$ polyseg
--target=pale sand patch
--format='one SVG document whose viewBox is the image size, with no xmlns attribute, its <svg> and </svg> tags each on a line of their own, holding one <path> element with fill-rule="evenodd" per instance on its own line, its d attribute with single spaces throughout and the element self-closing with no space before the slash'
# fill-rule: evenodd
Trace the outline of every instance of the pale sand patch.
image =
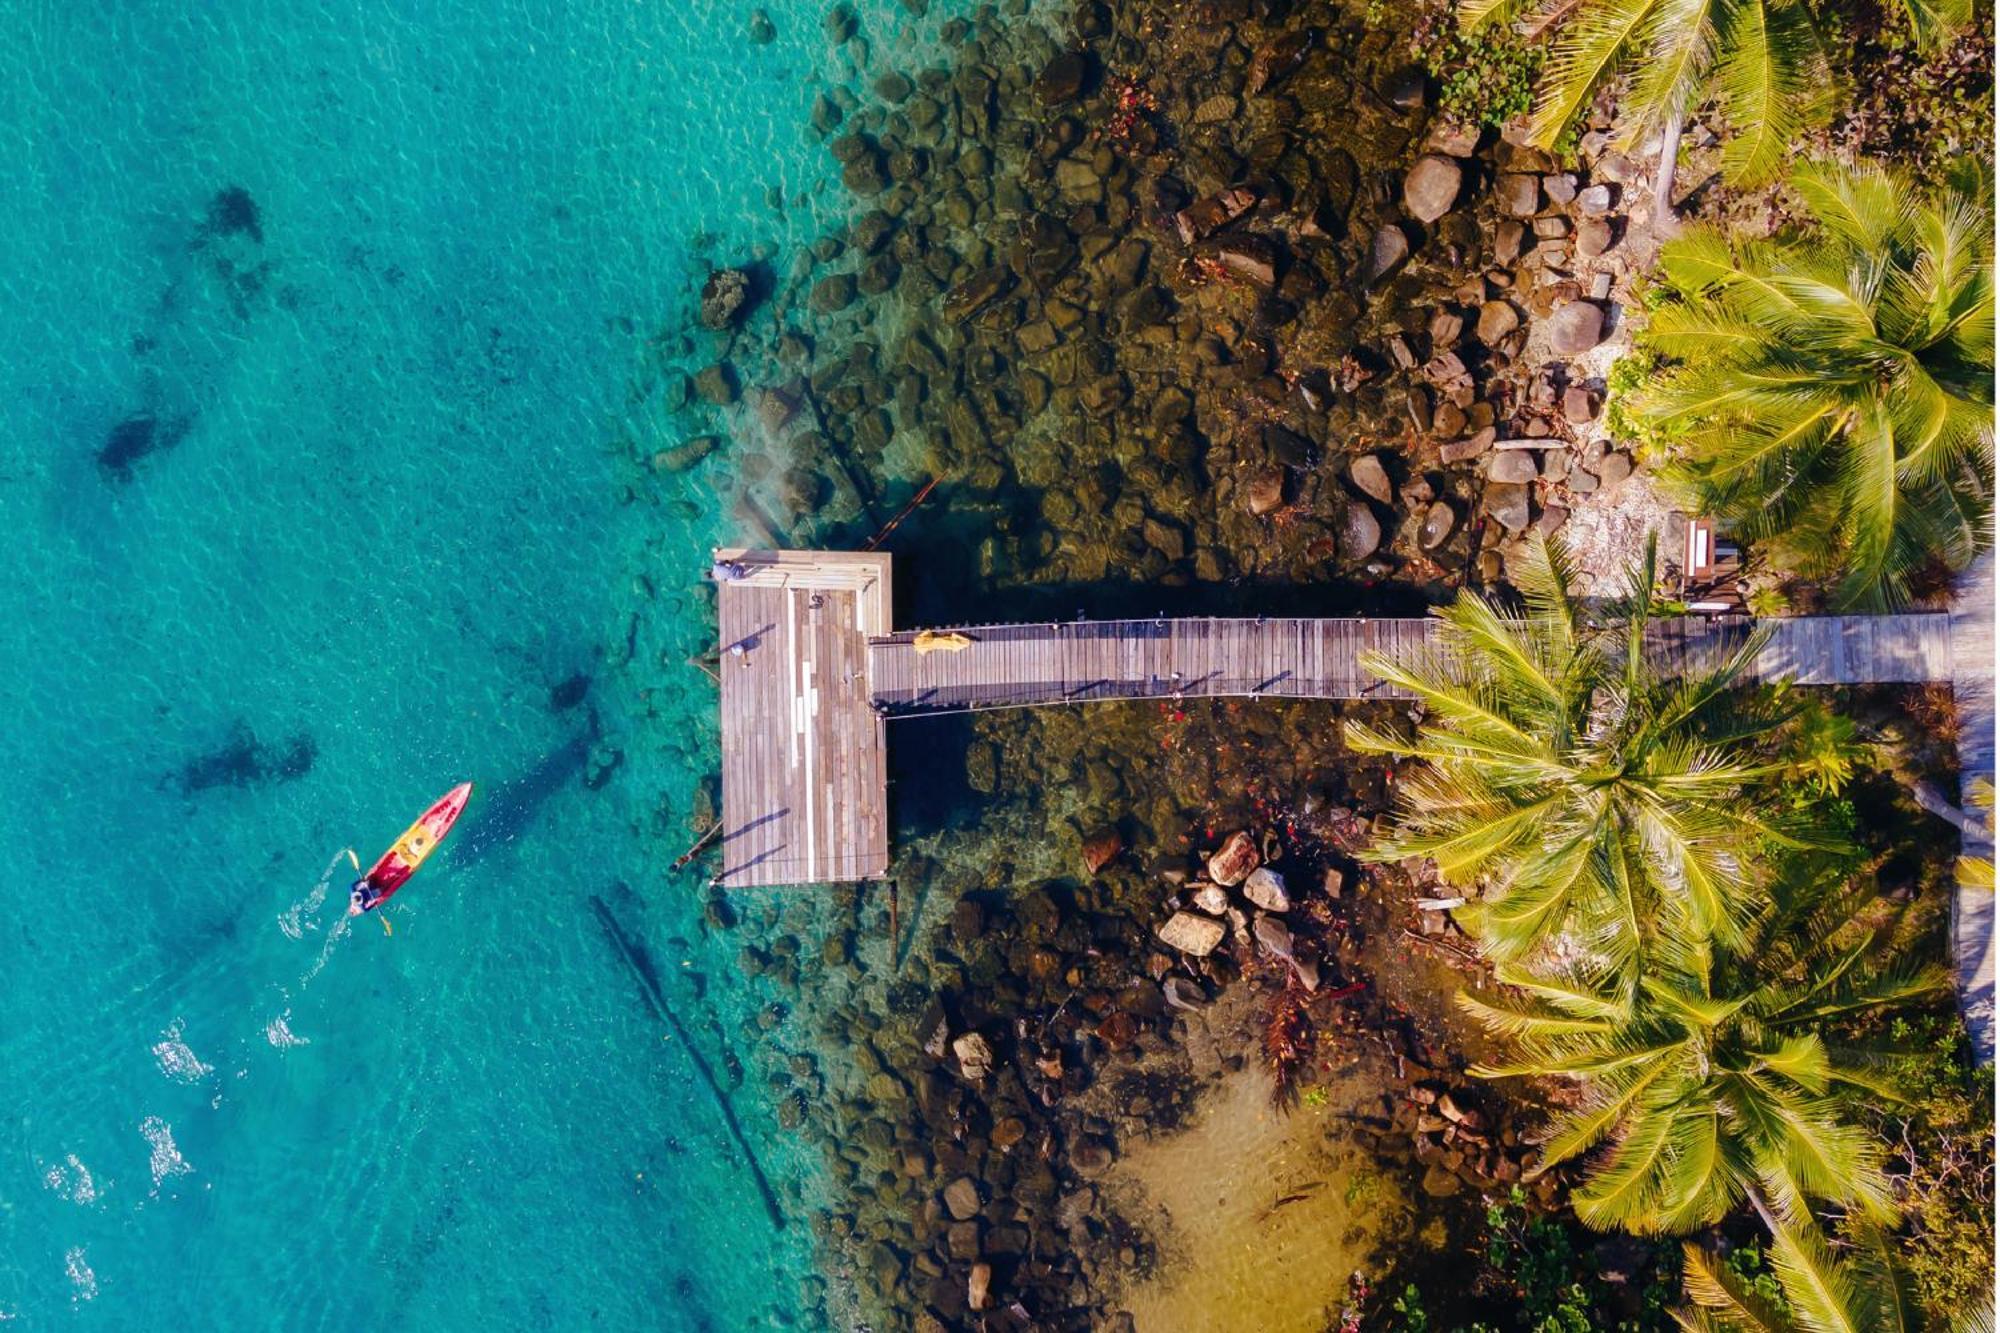
<svg viewBox="0 0 2000 1333">
<path fill-rule="evenodd" d="M 1271 1106 L 1271 1078 L 1262 1066 L 1253 1062 L 1205 1092 L 1183 1131 L 1151 1142 L 1132 1144 L 1102 1184 L 1107 1202 L 1153 1237 L 1161 1253 L 1158 1272 L 1128 1288 L 1124 1301 L 1140 1333 L 1195 1333 L 1253 1329 L 1265 1333 L 1319 1333 L 1336 1325 L 1351 1273 L 1367 1264 L 1379 1239 L 1408 1228 L 1412 1210 L 1393 1179 L 1350 1139 L 1337 1108 L 1359 1104 L 1379 1090 L 1378 1080 L 1356 1073 L 1328 1086 L 1327 1106 L 1298 1105 L 1288 1114 Z"/>
</svg>

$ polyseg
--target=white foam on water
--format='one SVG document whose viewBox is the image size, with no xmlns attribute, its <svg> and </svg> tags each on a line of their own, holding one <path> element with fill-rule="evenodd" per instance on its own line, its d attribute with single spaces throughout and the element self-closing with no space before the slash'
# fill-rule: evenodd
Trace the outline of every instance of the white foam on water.
<svg viewBox="0 0 2000 1333">
<path fill-rule="evenodd" d="M 306 932 L 320 929 L 318 914 L 327 896 L 333 873 L 343 859 L 351 859 L 351 850 L 343 848 L 330 859 L 314 886 L 304 897 L 290 905 L 277 919 L 281 931 L 292 940 L 302 939 Z"/>
<path fill-rule="evenodd" d="M 196 1083 L 214 1071 L 212 1066 L 202 1063 L 182 1037 L 183 1021 L 177 1016 L 159 1041 L 151 1048 L 162 1073 L 175 1081 L 188 1084 Z"/>
<path fill-rule="evenodd" d="M 311 1044 L 310 1039 L 296 1034 L 289 1026 L 290 1010 L 273 1018 L 265 1025 L 264 1032 L 265 1038 L 272 1047 L 283 1050 Z"/>
<path fill-rule="evenodd" d="M 171 1127 L 162 1117 L 148 1116 L 140 1125 L 140 1131 L 151 1147 L 150 1168 L 153 1185 L 153 1193 L 157 1195 L 160 1185 L 168 1178 L 192 1173 L 193 1169 L 181 1155 L 174 1141 Z"/>
<path fill-rule="evenodd" d="M 85 1165 L 74 1153 L 69 1153 L 63 1163 L 49 1166 L 44 1173 L 43 1180 L 47 1188 L 70 1201 L 86 1206 L 96 1202 L 99 1196 L 99 1190 L 92 1174 Z"/>
<path fill-rule="evenodd" d="M 343 914 L 327 934 L 319 957 L 304 975 L 300 977 L 298 985 L 301 990 L 309 983 L 316 978 L 326 965 L 334 948 L 349 932 L 352 919 Z"/>
<path fill-rule="evenodd" d="M 80 1302 L 92 1300 L 99 1294 L 96 1276 L 86 1261 L 84 1249 L 80 1246 L 70 1247 L 65 1256 L 65 1271 L 72 1285 L 72 1302 Z"/>
</svg>

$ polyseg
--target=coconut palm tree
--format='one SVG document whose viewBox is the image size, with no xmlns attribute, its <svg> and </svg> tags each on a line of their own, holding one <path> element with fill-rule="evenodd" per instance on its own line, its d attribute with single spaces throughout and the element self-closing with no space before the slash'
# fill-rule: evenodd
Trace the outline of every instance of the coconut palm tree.
<svg viewBox="0 0 2000 1333">
<path fill-rule="evenodd" d="M 1581 1100 L 1560 1115 L 1543 1149 L 1543 1168 L 1592 1153 L 1571 1203 L 1586 1225 L 1645 1233 L 1685 1232 L 1719 1220 L 1747 1196 L 1787 1223 L 1805 1218 L 1808 1200 L 1824 1200 L 1880 1217 L 1889 1211 L 1880 1145 L 1852 1113 L 1859 1097 L 1877 1105 L 1900 1101 L 1865 1050 L 1843 1047 L 1827 1033 L 1831 1025 L 1948 990 L 1949 976 L 1940 966 L 1883 956 L 1875 937 L 1854 940 L 1856 914 L 1874 900 L 1874 888 L 1825 876 L 1801 888 L 1779 883 L 1772 908 L 1733 956 L 1703 942 L 1660 940 L 1637 979 L 1608 987 L 1574 969 L 1544 975 L 1504 966 L 1495 975 L 1526 995 L 1506 1000 L 1461 993 L 1459 1003 L 1519 1052 L 1513 1063 L 1478 1067 L 1482 1076 L 1554 1078 L 1575 1083 Z"/>
<path fill-rule="evenodd" d="M 1659 133 L 1665 140 L 1655 187 L 1654 218 L 1664 225 L 1670 218 L 1672 182 L 1682 124 L 1691 110 L 1712 99 L 1719 104 L 1734 133 L 1724 149 L 1724 170 L 1731 183 L 1756 183 L 1777 177 L 1801 135 L 1830 109 L 1831 76 L 1810 8 L 1803 0 L 1460 0 L 1457 20 L 1467 34 L 1495 22 L 1518 22 L 1532 39 L 1550 35 L 1553 44 L 1531 123 L 1531 140 L 1546 148 L 1553 147 L 1604 83 L 1627 73 L 1632 77 L 1623 102 L 1626 150 Z M 1920 43 L 1933 50 L 1972 17 L 1971 0 L 1899 0 L 1898 6 Z"/>
<path fill-rule="evenodd" d="M 1684 1287 L 1694 1306 L 1673 1311 L 1675 1321 L 1688 1333 L 1913 1333 L 1923 1326 L 1918 1309 L 1905 1290 L 1895 1245 L 1881 1227 L 1865 1223 L 1856 1230 L 1854 1247 L 1845 1258 L 1836 1255 L 1814 1225 L 1772 1221 L 1770 1259 L 1783 1299 L 1782 1306 L 1765 1299 L 1699 1245 L 1685 1244 Z"/>
<path fill-rule="evenodd" d="M 1625 598 L 1593 625 L 1578 598 L 1568 557 L 1560 547 L 1539 540 L 1528 547 L 1515 579 L 1525 601 L 1519 613 L 1468 590 L 1442 612 L 1429 651 L 1409 658 L 1364 655 L 1365 668 L 1418 697 L 1428 714 L 1415 735 L 1349 722 L 1349 746 L 1424 763 L 1400 785 L 1396 831 L 1371 850 L 1377 860 L 1432 857 L 1448 884 L 1487 883 L 1484 897 L 1458 914 L 1496 960 L 1518 962 L 1549 950 L 1583 951 L 1599 971 L 1630 972 L 1644 943 L 1660 930 L 1739 944 L 1762 903 L 1750 854 L 1762 842 L 1803 845 L 1807 833 L 1781 812 L 1750 798 L 1781 767 L 1754 747 L 1784 720 L 1736 692 L 1755 652 L 1755 641 L 1681 672 L 1648 647 L 1654 564 L 1650 549 Z"/>
<path fill-rule="evenodd" d="M 1660 268 L 1671 298 L 1652 314 L 1646 338 L 1678 364 L 1635 404 L 1637 411 L 1676 443 L 1668 477 L 1747 536 L 1774 540 L 1781 555 L 1812 574 L 1843 573 L 1839 594 L 1843 605 L 1880 608 L 1905 599 L 1912 575 L 1935 561 L 1961 569 L 1989 539 L 1993 450 L 1994 299 L 1991 213 L 1985 187 L 1973 181 L 1926 192 L 1889 167 L 1812 164 L 1796 171 L 1791 181 L 1805 207 L 1805 225 L 1768 240 L 1736 241 L 1713 229 L 1693 232 L 1663 248 Z"/>
<path fill-rule="evenodd" d="M 1866 1222 L 1854 1228 L 1846 1254 L 1837 1254 L 1813 1225 L 1787 1224 L 1768 1217 L 1772 1238 L 1770 1256 L 1783 1307 L 1762 1297 L 1699 1246 L 1685 1244 L 1684 1287 L 1693 1306 L 1672 1312 L 1686 1333 L 1917 1333 L 1926 1328 L 1946 1329 L 1946 1325 L 1925 1318 L 1908 1290 L 1900 1246 L 1881 1226 Z M 1991 1305 L 1957 1316 L 1948 1326 L 1954 1333 L 1992 1333 L 1994 1322 Z"/>
</svg>

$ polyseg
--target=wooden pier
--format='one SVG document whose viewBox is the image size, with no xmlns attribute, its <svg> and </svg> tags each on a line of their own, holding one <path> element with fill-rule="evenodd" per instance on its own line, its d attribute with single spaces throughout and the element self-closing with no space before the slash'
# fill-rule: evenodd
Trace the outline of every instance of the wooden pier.
<svg viewBox="0 0 2000 1333">
<path fill-rule="evenodd" d="M 1370 649 L 1397 656 L 1422 650 L 1436 630 L 1434 619 L 1167 618 L 996 625 L 891 632 L 890 556 L 731 549 L 715 552 L 721 651 L 724 828 L 719 883 L 732 887 L 867 879 L 884 873 L 889 859 L 885 720 L 971 710 L 1125 700 L 1219 697 L 1354 699 L 1394 697 L 1399 693 L 1361 669 L 1359 658 Z M 1808 684 L 1948 681 L 1953 677 L 1951 618 L 1941 614 L 1769 620 L 1751 677 Z M 1662 620 L 1649 628 L 1649 653 L 1683 668 L 1696 668 L 1738 648 L 1753 631 L 1752 621 L 1739 617 Z"/>
</svg>

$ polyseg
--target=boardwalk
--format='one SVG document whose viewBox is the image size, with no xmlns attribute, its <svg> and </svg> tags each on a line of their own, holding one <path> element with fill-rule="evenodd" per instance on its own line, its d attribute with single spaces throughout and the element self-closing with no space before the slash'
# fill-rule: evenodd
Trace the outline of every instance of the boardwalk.
<svg viewBox="0 0 2000 1333">
<path fill-rule="evenodd" d="M 1360 656 L 1370 650 L 1397 656 L 1426 646 L 1437 622 L 1429 619 L 1162 619 L 963 627 L 946 631 L 906 631 L 870 640 L 870 685 L 874 700 L 896 715 L 1127 699 L 1238 697 L 1349 699 L 1395 697 L 1398 692 L 1360 668 Z M 1947 615 L 1808 617 L 1770 622 L 1752 673 L 1755 678 L 1813 684 L 1940 681 L 1951 678 L 1951 635 Z M 1649 642 L 1656 659 L 1691 666 L 1713 661 L 1740 646 L 1753 630 L 1745 619 L 1662 620 L 1650 628 Z M 963 647 L 922 650 L 921 637 L 939 635 L 963 638 Z"/>
<path fill-rule="evenodd" d="M 1961 577 L 1952 614 L 1953 688 L 1960 721 L 1959 744 L 1961 803 L 1967 802 L 1970 784 L 1981 777 L 1991 782 L 1995 778 L 1994 641 L 1995 590 L 1993 553 L 1989 551 Z M 1959 886 L 1954 903 L 1953 944 L 1961 1007 L 1979 1059 L 1990 1064 L 1994 1059 L 1995 899 L 1991 887 Z M 1994 852 L 1992 811 L 1965 810 L 1975 823 L 1961 827 L 1963 855 L 1991 858 Z"/>
<path fill-rule="evenodd" d="M 1168 619 L 974 626 L 953 630 L 891 632 L 889 556 L 733 549 L 717 551 L 723 774 L 722 867 L 715 879 L 728 887 L 859 880 L 884 874 L 888 863 L 887 719 L 955 711 L 1140 699 L 1219 697 L 1362 699 L 1395 695 L 1359 665 L 1369 649 L 1396 656 L 1422 649 L 1436 629 L 1429 619 Z M 1752 675 L 1809 684 L 1953 680 L 1953 618 L 1941 614 L 1770 621 Z M 1693 619 L 1655 624 L 1648 649 L 1658 660 L 1692 667 L 1736 648 L 1753 630 L 1746 620 Z"/>
</svg>

